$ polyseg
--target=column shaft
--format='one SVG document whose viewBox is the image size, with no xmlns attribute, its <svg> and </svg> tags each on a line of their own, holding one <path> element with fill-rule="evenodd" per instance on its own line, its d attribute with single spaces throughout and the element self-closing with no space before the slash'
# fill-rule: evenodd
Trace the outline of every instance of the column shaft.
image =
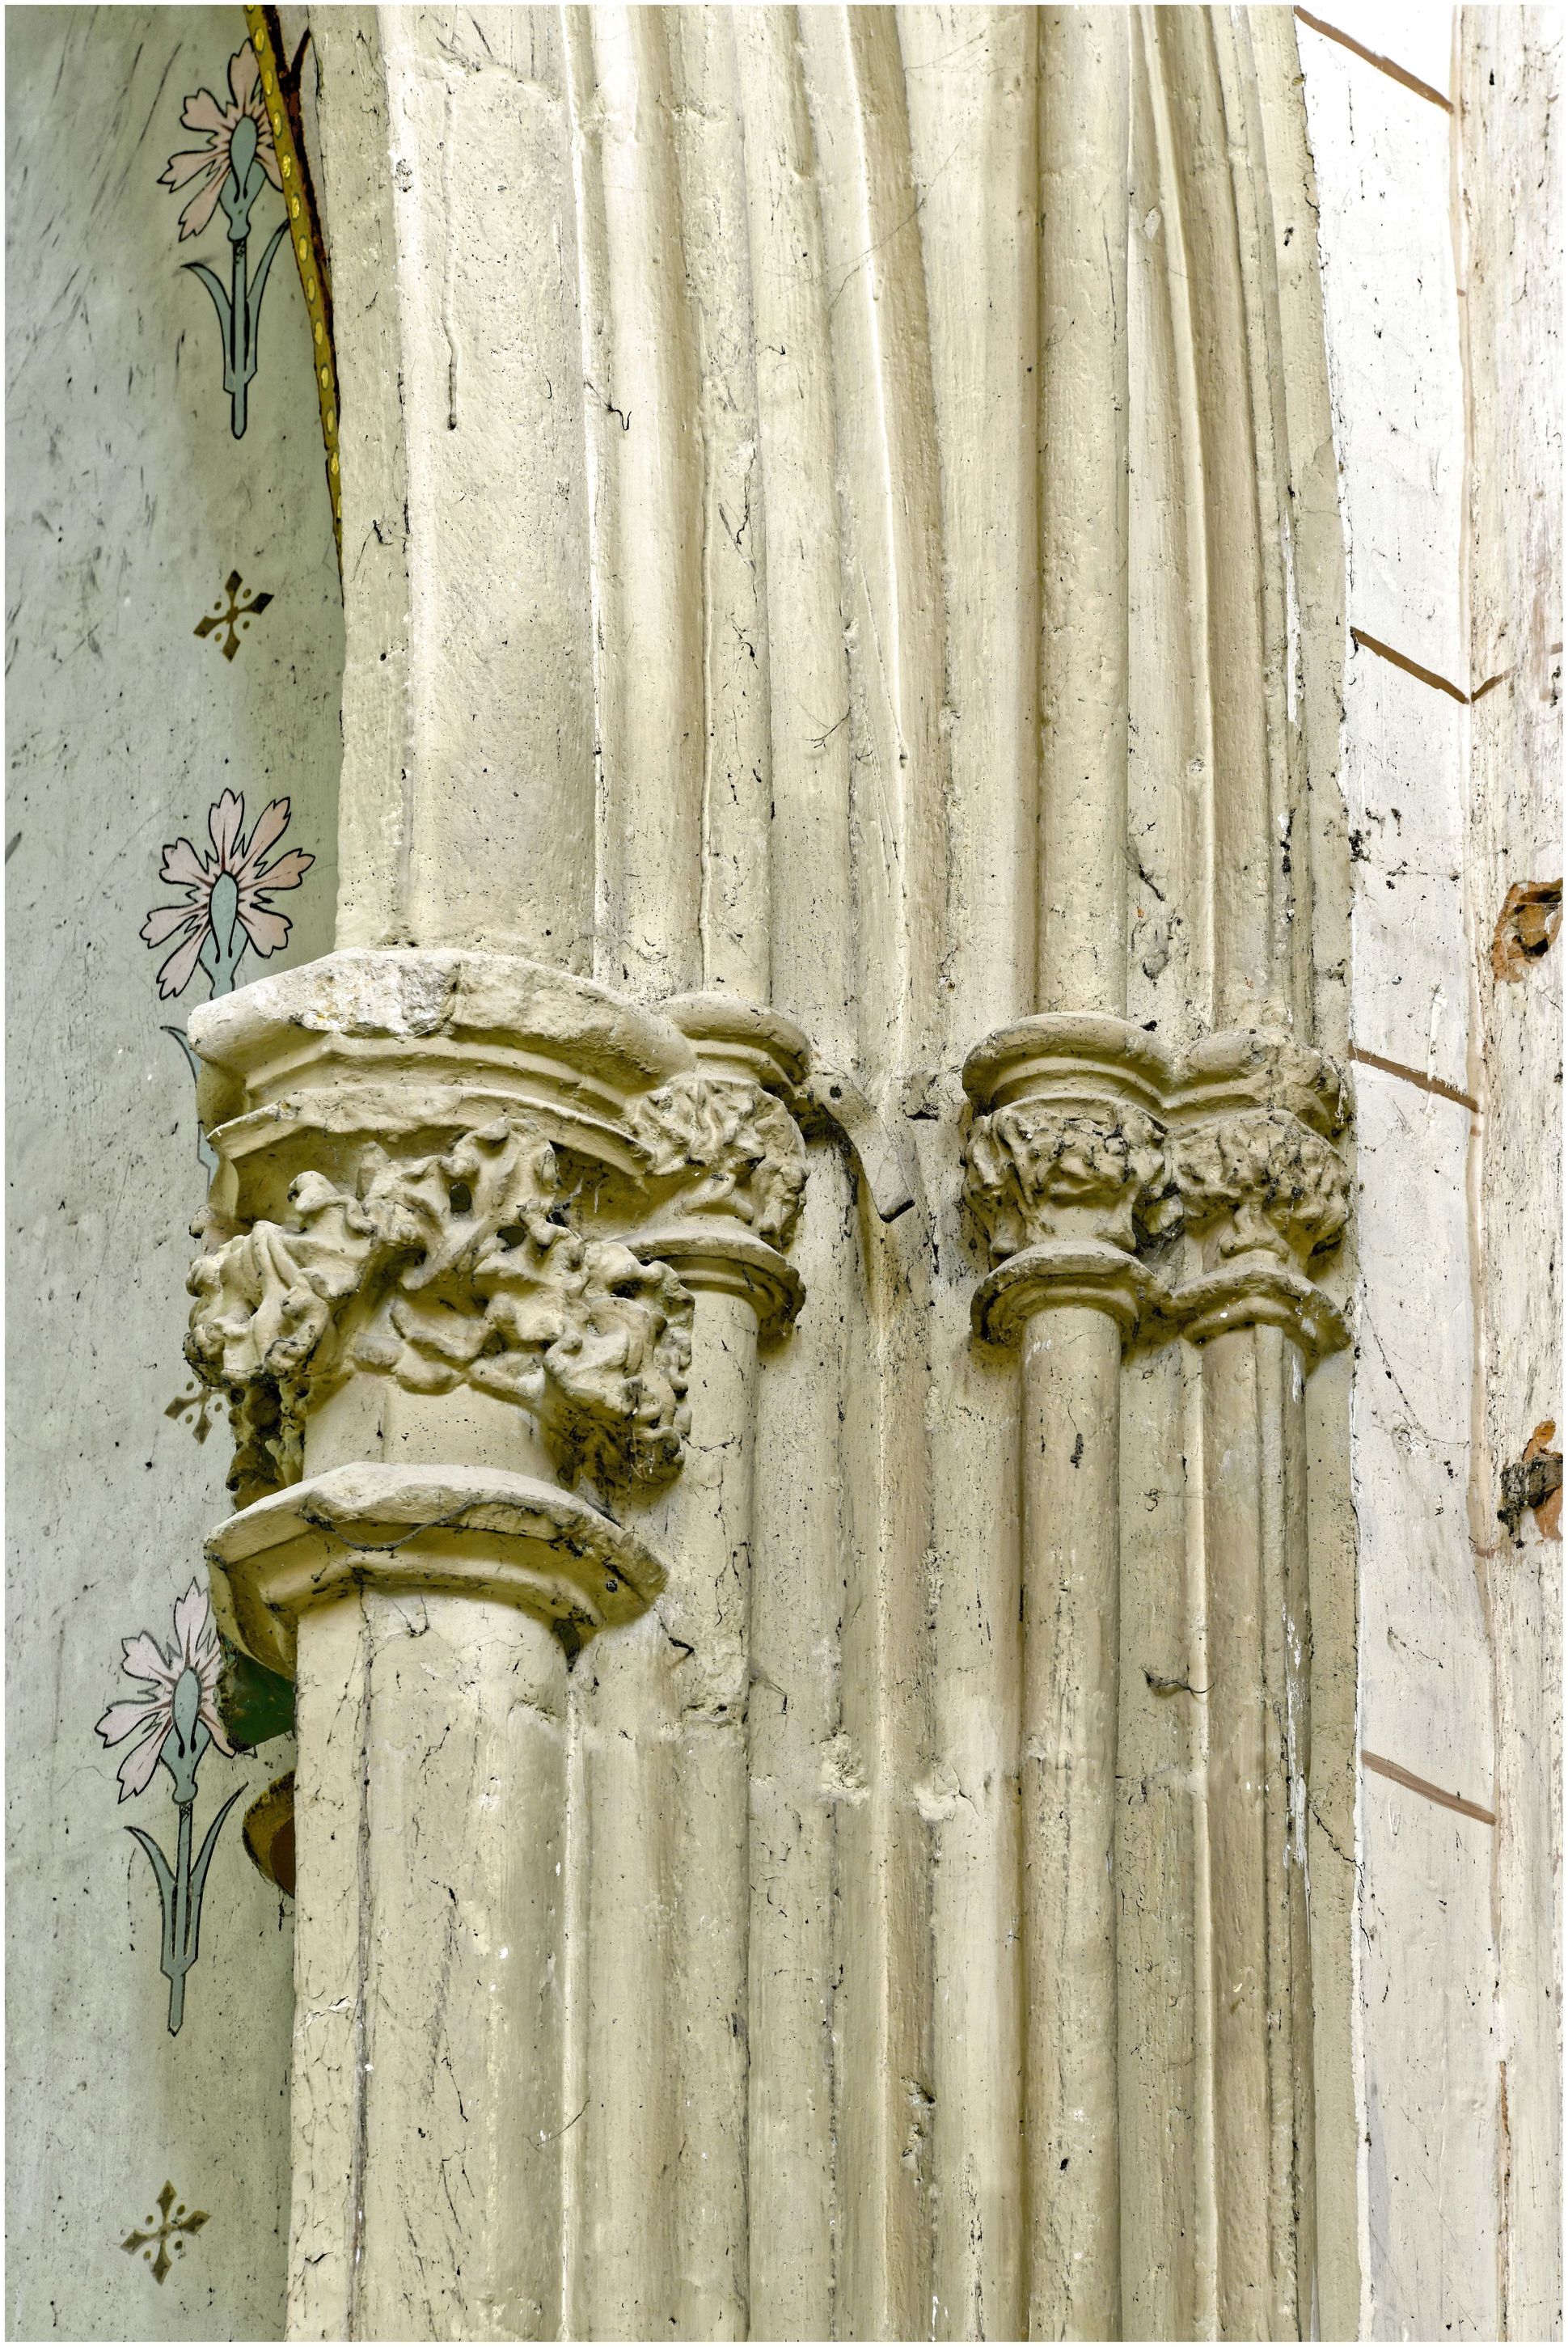
<svg viewBox="0 0 1568 2347">
<path fill-rule="evenodd" d="M 1050 1307 L 1031 1317 L 1023 1338 L 1021 1444 L 1025 1644 L 1023 1715 L 1026 2194 L 1030 2247 L 1029 2335 L 1032 2338 L 1119 2338 L 1121 2332 L 1114 1888 L 1111 1858 L 1114 1835 L 1119 1552 L 1118 1508 L 1121 1327 L 1108 1312 Z"/>
<path fill-rule="evenodd" d="M 1305 1881 L 1298 1801 L 1307 1766 L 1305 1686 L 1308 1636 L 1300 1576 L 1290 1554 L 1301 1524 L 1303 1366 L 1295 1344 L 1279 1328 L 1255 1326 L 1213 1338 L 1203 1350 L 1209 1752 L 1207 1810 L 1213 1927 L 1213 2157 L 1217 2221 L 1214 2302 L 1221 2338 L 1296 2338 L 1311 2311 L 1297 2305 L 1298 2221 L 1311 2140 L 1298 2106 L 1310 2071 L 1309 2003 L 1305 1994 Z"/>
<path fill-rule="evenodd" d="M 585 1813 L 589 1881 L 588 2053 L 592 2083 L 585 2180 L 584 2325 L 595 2334 L 736 2339 L 746 2335 L 747 1947 L 750 1911 L 746 1717 L 750 1645 L 751 1507 L 757 1318 L 752 1302 L 735 1295 L 700 1289 L 694 1296 L 689 1464 L 660 1512 L 659 1537 L 671 1571 L 659 1607 L 629 1630 L 600 1640 L 588 1661 L 599 1683 L 585 1701 L 590 1758 Z M 657 2192 L 637 2185 L 651 2175 L 667 2179 Z"/>
<path fill-rule="evenodd" d="M 748 2260 L 746 2233 L 748 1959 L 750 1901 L 747 1711 L 750 1669 L 751 1553 L 757 1325 L 753 1305 L 733 1295 L 698 1291 L 694 1306 L 690 1464 L 670 1507 L 665 1542 L 672 1573 L 661 1607 L 671 1635 L 693 1649 L 684 1664 L 676 1760 L 679 1858 L 673 1886 L 672 2035 L 679 2094 L 677 2335 L 691 2339 L 741 2339 L 747 2331 Z"/>
<path fill-rule="evenodd" d="M 614 1636 L 601 1638 L 581 1665 L 585 1802 L 579 1819 L 581 1841 L 572 1861 L 587 1872 L 584 2030 L 589 2099 L 583 2118 L 580 2266 L 576 2280 L 580 2330 L 590 2338 L 671 2337 L 674 2307 L 672 2197 L 667 2182 L 673 2157 L 675 2108 L 669 2004 L 672 1953 L 669 1893 L 674 1858 L 673 1655 L 660 1615 L 651 1612 Z"/>
<path fill-rule="evenodd" d="M 842 1712 L 835 1636 L 846 1602 L 843 1530 L 845 1465 L 839 1409 L 847 1350 L 841 1298 L 854 1249 L 846 1178 L 835 1152 L 815 1152 L 795 1252 L 807 1288 L 801 1323 L 759 1389 L 753 1681 L 749 1696 L 752 1826 L 748 2173 L 752 2331 L 761 2338 L 826 2338 L 834 2319 L 833 2250 L 836 2204 L 833 2096 L 836 1866 L 834 1816 L 823 1778 Z"/>
<path fill-rule="evenodd" d="M 1126 9 L 1071 7 L 1045 12 L 1040 22 L 1040 510 L 1042 588 L 1039 1007 L 1043 1010 L 1125 1011 L 1129 426 L 1127 264 L 1130 48 Z"/>
<path fill-rule="evenodd" d="M 1030 2337 L 1118 2337 L 1121 2330 L 1116 1948 L 1112 1866 L 1118 1668 L 1120 1323 L 1106 1313 L 1073 1307 L 1035 1316 L 1024 1334 L 1022 1442 L 1024 1674 L 1025 2166 Z M 1041 601 L 1039 1009 L 1124 1014 L 1127 843 L 1129 356 L 1127 292 L 1131 48 L 1126 11 L 1065 8 L 1042 15 L 1040 36 Z"/>
<path fill-rule="evenodd" d="M 364 1592 L 305 1611 L 299 1624 L 294 2193 L 290 2337 L 309 2339 L 400 2337 L 550 2338 L 559 2333 L 560 1959 L 565 1653 L 545 1624 L 512 1606 L 439 1594 Z"/>
</svg>

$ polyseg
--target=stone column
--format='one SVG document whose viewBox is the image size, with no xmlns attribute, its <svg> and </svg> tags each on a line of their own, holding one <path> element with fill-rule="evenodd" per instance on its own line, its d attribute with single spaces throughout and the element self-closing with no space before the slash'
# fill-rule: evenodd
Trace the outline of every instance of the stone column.
<svg viewBox="0 0 1568 2347">
<path fill-rule="evenodd" d="M 1314 1363 L 1348 1340 L 1340 1313 L 1307 1274 L 1309 1259 L 1339 1240 L 1348 1212 L 1347 1171 L 1336 1144 L 1348 1120 L 1348 1098 L 1333 1062 L 1281 1037 L 1240 1031 L 1212 1036 L 1185 1054 L 1173 1083 L 1171 1158 L 1184 1225 L 1184 1265 L 1171 1316 L 1201 1354 L 1201 1457 L 1187 1465 L 1201 1489 L 1204 1750 L 1202 1849 L 1211 1931 L 1200 1936 L 1199 2028 L 1212 2239 L 1199 2260 L 1209 2311 L 1222 2338 L 1295 2338 L 1310 2334 L 1314 2189 L 1305 1805 L 1310 1751 L 1305 1382 Z"/>
<path fill-rule="evenodd" d="M 1162 1286 L 1133 1249 L 1172 1218 L 1160 1109 L 1168 1066 L 1148 1038 L 1107 1016 L 1055 1014 L 1005 1029 L 969 1057 L 964 1077 L 979 1113 L 968 1143 L 968 1191 L 997 1265 L 973 1299 L 977 1335 L 1021 1344 L 1020 1498 L 1024 1663 L 1021 1749 L 1023 1820 L 1025 2203 L 1029 2221 L 1030 2336 L 1114 2337 L 1120 2334 L 1116 1886 L 1110 1857 L 1115 1841 L 1120 1548 L 1119 1382 L 1122 1348 Z"/>
<path fill-rule="evenodd" d="M 695 1081 L 692 1048 L 678 1028 L 584 981 L 494 955 L 350 950 L 214 1003 L 195 1020 L 205 1119 L 220 1160 L 203 1254 L 192 1272 L 191 1362 L 232 1404 L 238 1512 L 210 1542 L 215 1587 L 230 1633 L 263 1664 L 298 1676 L 298 1881 L 292 2335 L 556 2336 L 560 2328 L 567 1799 L 564 1727 L 569 1667 L 589 1640 L 644 1614 L 666 1570 L 628 1517 L 681 1467 L 693 1300 L 667 1263 L 624 1242 L 661 1193 L 639 1125 L 671 1085 Z"/>
<path fill-rule="evenodd" d="M 676 2232 L 674 2335 L 693 2340 L 745 2338 L 749 2307 L 748 2173 L 751 1592 L 755 1416 L 760 1341 L 780 1337 L 797 1312 L 802 1285 L 783 1251 L 794 1235 L 807 1165 L 800 1133 L 778 1095 L 794 1096 L 807 1071 L 806 1039 L 789 1020 L 725 995 L 675 999 L 664 1007 L 692 1041 L 698 1073 L 675 1079 L 642 1103 L 638 1128 L 655 1174 L 678 1184 L 658 1226 L 637 1242 L 640 1254 L 669 1263 L 693 1297 L 688 1468 L 663 1504 L 661 1535 L 672 1569 L 657 1610 L 680 1664 L 672 1677 L 674 1861 L 666 1891 L 673 1926 L 664 1992 L 669 2006 L 668 2056 L 676 2105 L 678 2154 L 669 2211 Z"/>
<path fill-rule="evenodd" d="M 665 1012 L 688 1037 L 697 1065 L 641 1099 L 631 1120 L 660 1204 L 653 1223 L 631 1239 L 640 1256 L 671 1266 L 692 1296 L 687 1469 L 653 1512 L 671 1574 L 656 1606 L 630 1636 L 598 1653 L 579 1705 L 586 1783 L 585 1932 L 587 2103 L 580 2133 L 584 2239 L 574 2320 L 596 2336 L 743 2337 L 748 2311 L 747 2164 L 750 1611 L 753 1430 L 759 1336 L 776 1336 L 794 1319 L 802 1287 L 785 1255 L 806 1174 L 804 1143 L 778 1093 L 794 1094 L 806 1075 L 806 1039 L 789 1020 L 727 995 L 672 999 Z"/>
<path fill-rule="evenodd" d="M 1303 1811 L 1308 1759 L 1305 1378 L 1315 1361 L 1348 1340 L 1341 1318 L 1306 1266 L 1340 1236 L 1348 1214 L 1347 1174 L 1337 1145 L 1348 1103 L 1333 1063 L 1280 1036 L 1245 1031 L 1210 1037 L 1175 1061 L 1142 1030 L 1106 1018 L 1057 1014 L 1020 1022 L 971 1053 L 964 1076 L 977 1112 L 968 1147 L 967 1192 L 996 1263 L 973 1298 L 977 1335 L 1021 1347 L 1026 2205 L 1030 2210 L 1030 2336 L 1119 2336 L 1113 2291 L 1127 2180 L 1118 2170 L 1116 1881 L 1121 1354 L 1135 1335 L 1166 1344 L 1176 1331 L 1201 1351 L 1201 1442 L 1186 1466 L 1202 1493 L 1195 1632 L 1208 1665 L 1198 1686 L 1200 1870 L 1206 1887 L 1199 1944 L 1200 2209 L 1207 2219 L 1209 2313 L 1221 2337 L 1297 2337 L 1310 2325 L 1301 2279 L 1311 2272 L 1311 2049 Z"/>
<path fill-rule="evenodd" d="M 1021 1492 L 1025 2268 L 1030 2336 L 1117 2337 L 1122 2327 L 1115 1883 L 1107 1858 L 1113 1841 L 1119 1667 L 1119 1392 L 1122 1344 L 1137 1321 L 1149 1280 L 1132 1255 L 1135 1215 L 1153 1207 L 1163 1166 L 1146 1104 L 1153 1058 L 1124 1022 L 1128 724 L 1129 366 L 1127 288 L 1131 61 L 1128 12 L 1064 8 L 1041 14 L 1039 53 L 1040 660 L 1036 1020 L 992 1037 L 968 1058 L 964 1081 L 986 1117 L 970 1140 L 969 1190 L 1001 1261 L 975 1300 L 981 1332 L 1021 1338 Z"/>
<path fill-rule="evenodd" d="M 195 1020 L 219 1163 L 192 1354 L 237 1409 L 239 1511 L 213 1548 L 232 1632 L 300 1678 L 300 1965 L 294 2314 L 298 2332 L 639 2336 L 1017 2328 L 1052 2336 L 1302 2321 L 1310 2139 L 1296 1828 L 1305 1743 L 1301 1379 L 1339 1330 L 1307 1268 L 1334 1221 L 1304 1210 L 1298 1176 L 1335 1184 L 1336 1086 L 1275 1029 L 1317 1033 L 1321 973 L 1343 967 L 1318 882 L 1343 847 L 1322 644 L 1340 627 L 1287 449 L 1283 272 L 1301 268 L 1288 18 L 1264 42 L 1217 12 L 870 15 L 603 10 L 323 11 L 313 28 L 342 400 L 345 660 L 338 953 Z M 1137 1751 L 1179 1859 L 1159 1874 L 1117 1798 L 1144 1679 L 1125 1589 L 1162 1594 L 1162 1647 L 1208 1657 Z M 958 1212 L 966 1052 L 968 1199 L 987 1235 L 975 1353 L 956 1377 L 974 1261 Z M 1158 1542 L 1123 1541 L 1122 1482 L 1159 1484 Z M 769 1358 L 801 1293 L 787 1254 L 798 1204 L 813 1301 L 785 1358 Z M 1290 712 L 1297 632 L 1312 657 L 1309 743 Z M 1159 1348 L 1129 1437 L 1124 1351 Z M 1278 251 L 1245 225 L 1277 177 Z M 1017 1409 L 994 1349 L 1020 1345 Z"/>
</svg>

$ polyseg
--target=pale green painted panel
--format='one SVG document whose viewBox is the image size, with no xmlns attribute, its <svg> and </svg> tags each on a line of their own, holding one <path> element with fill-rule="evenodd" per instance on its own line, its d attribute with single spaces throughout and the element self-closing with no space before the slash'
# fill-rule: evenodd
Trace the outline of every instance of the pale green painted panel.
<svg viewBox="0 0 1568 2347">
<path fill-rule="evenodd" d="M 94 1731 L 108 1705 L 148 1692 L 120 1674 L 121 1642 L 145 1629 L 169 1646 L 174 1602 L 200 1570 L 202 1536 L 225 1513 L 226 1436 L 216 1412 L 205 1442 L 181 1356 L 189 1220 L 201 1195 L 190 1070 L 164 1028 L 208 993 L 209 971 L 160 1004 L 155 976 L 179 939 L 151 951 L 139 934 L 149 911 L 188 893 L 158 875 L 162 850 L 183 835 L 211 857 L 207 813 L 227 789 L 244 798 L 246 835 L 269 801 L 290 798 L 289 826 L 268 851 L 314 859 L 272 903 L 292 930 L 269 964 L 245 951 L 238 981 L 331 948 L 343 626 L 303 302 L 286 240 L 267 284 L 244 436 L 234 437 L 214 303 L 183 262 L 197 258 L 231 282 L 224 212 L 180 248 L 178 220 L 200 177 L 174 193 L 158 183 L 170 156 L 205 142 L 179 122 L 186 98 L 206 87 L 230 108 L 229 63 L 246 37 L 240 8 L 14 9 L 7 11 L 7 690 L 9 1583 L 7 1658 L 8 2326 L 12 2336 L 142 2339 L 281 2337 L 286 2234 L 292 1915 L 244 1855 L 239 1823 L 247 1803 L 293 1760 L 287 1737 L 232 1758 L 211 1747 L 198 1765 L 194 1845 L 231 1791 L 242 1793 L 218 1836 L 179 2034 L 170 2036 L 153 1868 L 124 1828 L 134 1821 L 173 1857 L 179 1819 L 168 1768 L 121 1804 L 116 1771 L 136 1738 L 106 1750 Z M 187 2210 L 205 2210 L 162 2279 L 127 2236 L 146 2227 L 167 2181 Z M 232 571 L 271 600 L 224 658 L 224 632 L 193 633 Z M 251 213 L 251 267 L 284 210 L 264 182 Z"/>
</svg>

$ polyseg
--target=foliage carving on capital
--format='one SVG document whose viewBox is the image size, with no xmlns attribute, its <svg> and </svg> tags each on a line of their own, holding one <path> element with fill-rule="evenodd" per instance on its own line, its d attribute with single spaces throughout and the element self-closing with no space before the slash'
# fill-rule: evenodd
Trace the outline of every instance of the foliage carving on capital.
<svg viewBox="0 0 1568 2347">
<path fill-rule="evenodd" d="M 1141 1111 L 1122 1107 L 1095 1117 L 1038 1101 L 1024 1101 L 976 1119 L 967 1149 L 966 1197 L 988 1234 L 992 1261 L 999 1264 L 1024 1248 L 1054 1237 L 1094 1235 L 1131 1251 L 1141 1236 L 1157 1237 L 1172 1227 L 1176 1213 L 1162 1127 Z"/>
<path fill-rule="evenodd" d="M 689 1072 L 680 1074 L 635 1103 L 630 1119 L 633 1133 L 646 1153 L 650 1177 L 680 1184 L 672 1204 L 681 1214 L 732 1214 L 759 1238 L 785 1250 L 794 1234 L 806 1175 L 804 1143 L 793 1118 L 780 1102 L 752 1079 Z"/>
<path fill-rule="evenodd" d="M 1304 1261 L 1337 1242 L 1348 1218 L 1348 1183 L 1344 1161 L 1333 1145 L 1294 1116 L 1280 1110 L 1255 1110 L 1214 1120 L 1173 1138 L 1172 1157 L 1184 1219 L 1195 1233 L 1220 1225 L 1215 1251 L 1222 1260 L 1259 1250 Z"/>
<path fill-rule="evenodd" d="M 508 1117 L 464 1133 L 450 1150 L 413 1161 L 394 1158 L 376 1142 L 364 1143 L 348 1186 L 306 1171 L 290 1187 L 291 1222 L 259 1221 L 196 1260 L 187 1283 L 194 1301 L 185 1352 L 198 1376 L 230 1397 L 238 1446 L 234 1482 L 287 1483 L 300 1473 L 301 1433 L 307 1412 L 353 1369 L 382 1372 L 415 1392 L 445 1392 L 462 1383 L 528 1408 L 568 1480 L 584 1469 L 604 1484 L 654 1481 L 680 1464 L 692 1299 L 666 1264 L 644 1263 L 623 1244 L 583 1235 L 566 1219 L 555 1152 L 548 1140 Z"/>
</svg>

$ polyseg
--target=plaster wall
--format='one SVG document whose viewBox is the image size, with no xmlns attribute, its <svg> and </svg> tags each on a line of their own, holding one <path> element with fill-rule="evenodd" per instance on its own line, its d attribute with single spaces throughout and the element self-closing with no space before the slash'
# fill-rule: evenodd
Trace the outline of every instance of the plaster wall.
<svg viewBox="0 0 1568 2347">
<path fill-rule="evenodd" d="M 1553 424 L 1477 434 L 1501 396 L 1541 420 L 1558 413 L 1559 298 L 1544 259 L 1524 296 L 1528 260 L 1553 232 L 1555 31 L 1543 11 L 1360 8 L 1297 25 L 1318 197 L 1327 337 L 1348 579 L 1342 762 L 1354 873 L 1351 1037 L 1358 1106 L 1358 1277 L 1352 1437 L 1359 1587 L 1357 2059 L 1361 2124 L 1362 2332 L 1373 2337 L 1558 2335 L 1557 2157 L 1560 1670 L 1554 1626 L 1561 1550 L 1527 1513 L 1516 1545 L 1497 1521 L 1502 1465 L 1558 1407 L 1556 1065 L 1561 968 L 1552 952 L 1519 983 L 1494 981 L 1490 944 L 1508 884 L 1560 871 L 1556 683 L 1561 604 L 1559 446 Z M 1531 2105 L 1525 2192 L 1509 2112 L 1509 2065 L 1545 2083 Z M 1524 1115 L 1531 1139 L 1500 1164 L 1491 1136 Z M 1501 725 L 1513 744 L 1504 781 L 1489 739 Z M 1501 1308 L 1516 1337 L 1502 1349 L 1489 1336 Z M 1491 640 L 1477 641 L 1478 578 Z"/>
<path fill-rule="evenodd" d="M 202 144 L 179 120 L 193 92 L 220 92 L 247 31 L 241 9 L 20 8 L 7 11 L 7 2329 L 13 2338 L 200 2339 L 282 2336 L 287 2198 L 292 1914 L 241 1847 L 244 1809 L 292 1760 L 288 1738 L 200 1764 L 194 1833 L 238 1790 L 214 1849 L 179 2033 L 170 2035 L 155 1877 L 127 1821 L 174 1853 L 176 1811 L 166 1770 L 122 1803 L 116 1772 L 133 1743 L 105 1748 L 94 1727 L 111 1704 L 146 1691 L 121 1675 L 121 1643 L 145 1630 L 169 1649 L 174 1603 L 203 1569 L 202 1538 L 225 1502 L 226 1431 L 184 1368 L 186 1223 L 202 1199 L 192 1074 L 174 1038 L 207 975 L 160 1002 L 156 974 L 177 941 L 153 951 L 139 935 L 149 910 L 184 895 L 159 876 L 163 849 L 183 835 L 211 856 L 207 813 L 227 788 L 244 797 L 246 835 L 269 801 L 292 801 L 279 851 L 313 858 L 297 887 L 273 899 L 292 927 L 270 968 L 320 955 L 332 942 L 342 616 L 303 298 L 286 241 L 267 284 L 245 436 L 234 437 L 209 293 L 180 263 L 200 257 L 229 282 L 223 216 L 179 247 L 180 193 L 159 185 L 169 155 Z M 226 631 L 192 632 L 237 569 L 244 597 L 272 596 L 225 658 Z M 166 2182 L 172 2217 L 206 2220 L 171 2237 L 169 2270 L 155 2277 L 156 2244 L 121 2245 L 158 2223 Z M 254 210 L 251 266 L 283 209 L 269 184 Z"/>
</svg>

